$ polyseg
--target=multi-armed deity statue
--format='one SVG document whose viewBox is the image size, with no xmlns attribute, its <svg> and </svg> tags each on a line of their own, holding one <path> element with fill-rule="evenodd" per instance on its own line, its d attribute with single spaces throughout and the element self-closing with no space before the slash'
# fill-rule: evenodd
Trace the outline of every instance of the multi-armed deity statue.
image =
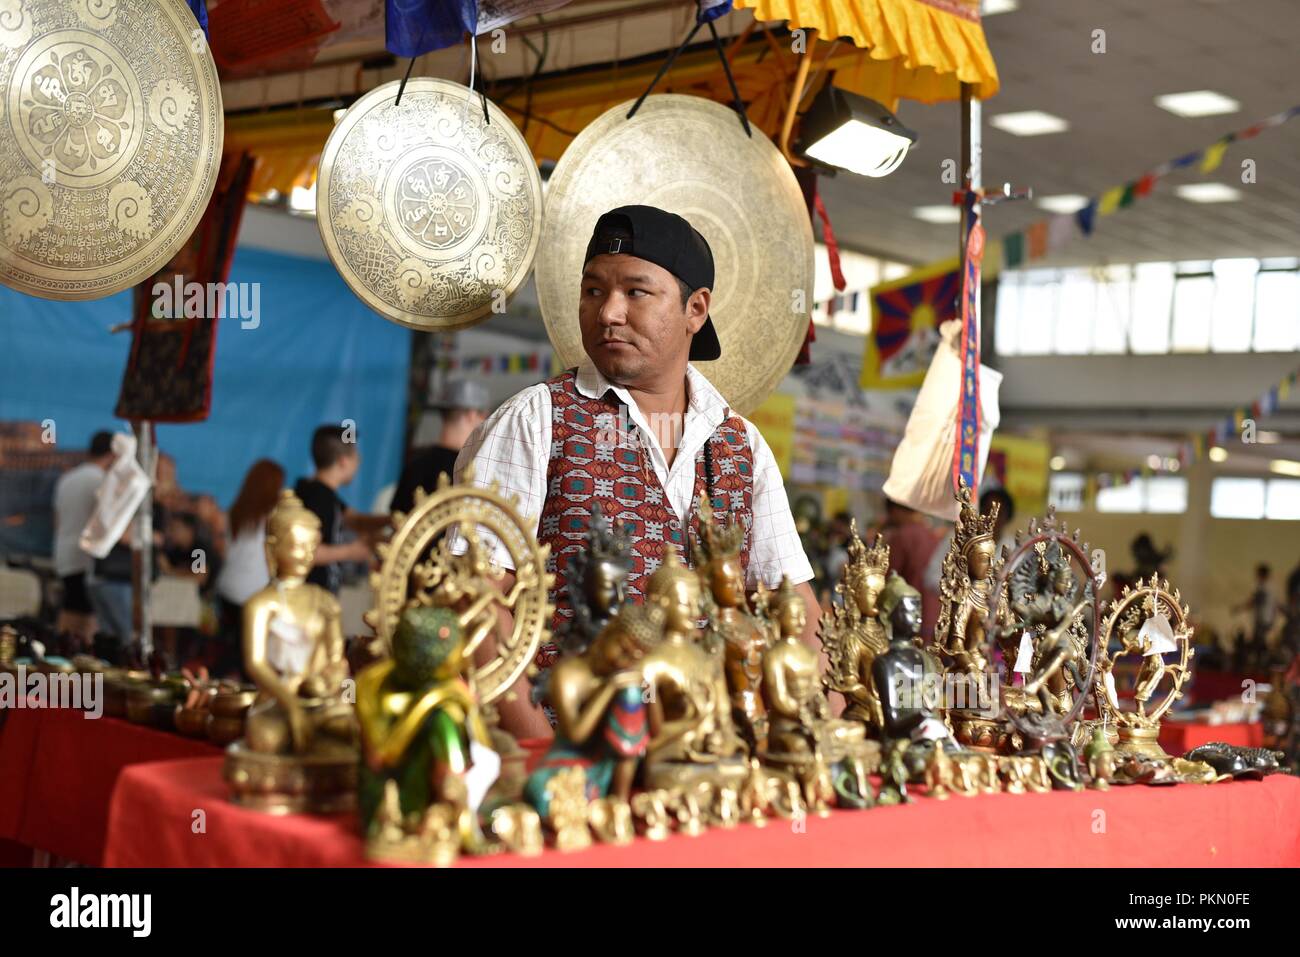
<svg viewBox="0 0 1300 957">
<path fill-rule="evenodd" d="M 849 560 L 835 592 L 844 600 L 821 618 L 818 636 L 826 652 L 829 669 L 823 680 L 826 690 L 840 693 L 846 702 L 842 718 L 863 724 L 872 736 L 879 736 L 883 720 L 880 700 L 872 678 L 872 664 L 875 658 L 888 650 L 889 641 L 886 630 L 880 619 L 879 600 L 885 586 L 889 563 L 889 546 L 878 538 L 869 549 L 859 537 L 855 519 L 851 524 L 851 540 L 848 548 Z"/>
<path fill-rule="evenodd" d="M 698 576 L 680 563 L 675 548 L 667 546 L 662 564 L 647 580 L 647 603 L 659 606 L 664 615 L 662 640 L 641 663 L 649 702 L 650 740 L 645 761 L 644 781 L 649 788 L 693 787 L 703 781 L 717 786 L 741 784 L 749 772 L 745 743 L 736 731 L 724 671 L 722 653 L 712 654 L 701 645 L 696 625 L 700 604 L 700 588 Z"/>
<path fill-rule="evenodd" d="M 327 590 L 306 582 L 320 538 L 320 522 L 291 491 L 285 490 L 268 519 L 266 544 L 271 583 L 247 601 L 244 611 L 244 666 L 259 688 L 259 697 L 248 712 L 245 738 L 229 747 L 224 771 L 234 802 L 274 813 L 304 811 L 329 813 L 350 808 L 355 800 L 357 757 L 357 725 L 353 706 L 346 693 L 349 674 L 338 602 Z"/>
<path fill-rule="evenodd" d="M 1148 581 L 1139 580 L 1135 587 L 1126 587 L 1111 606 L 1102 628 L 1102 640 L 1095 684 L 1098 703 L 1106 722 L 1118 732 L 1117 750 L 1121 756 L 1134 755 L 1157 759 L 1168 759 L 1158 742 L 1161 718 L 1181 695 L 1183 686 L 1190 677 L 1191 643 L 1190 609 L 1182 603 L 1180 593 L 1155 575 Z M 1134 708 L 1121 707 L 1113 670 L 1117 660 L 1130 656 L 1140 660 L 1133 688 Z M 1162 698 L 1156 694 L 1167 678 L 1168 686 Z M 1166 654 L 1178 654 L 1178 661 L 1166 663 Z M 1115 654 L 1108 653 L 1112 643 L 1118 644 Z"/>
<path fill-rule="evenodd" d="M 712 507 L 706 494 L 701 493 L 698 510 L 700 533 L 692 539 L 692 557 L 704 591 L 712 599 L 709 618 L 709 631 L 721 639 L 727 687 L 735 726 L 753 754 L 761 753 L 766 746 L 767 724 L 761 687 L 763 676 L 763 657 L 767 644 L 767 634 L 762 624 L 748 611 L 745 590 L 745 572 L 739 558 L 746 528 L 736 520 L 722 526 L 714 522 Z"/>
</svg>

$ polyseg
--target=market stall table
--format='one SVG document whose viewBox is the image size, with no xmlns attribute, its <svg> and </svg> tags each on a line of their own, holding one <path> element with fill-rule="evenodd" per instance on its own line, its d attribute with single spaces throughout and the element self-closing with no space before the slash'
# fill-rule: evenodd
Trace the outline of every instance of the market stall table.
<svg viewBox="0 0 1300 957">
<path fill-rule="evenodd" d="M 511 855 L 460 859 L 465 866 L 1027 866 L 1300 866 L 1300 780 L 1278 774 L 1260 781 L 1166 787 L 1117 787 L 1105 792 L 988 795 L 940 801 L 921 797 L 914 805 L 834 812 L 827 818 L 808 817 L 801 832 L 790 821 L 772 820 L 761 830 L 746 824 L 732 830 L 711 830 L 696 838 L 676 834 L 664 843 L 639 839 L 625 847 L 598 845 L 581 852 L 564 854 L 551 850 L 534 859 Z M 212 758 L 134 765 L 123 772 L 113 796 L 105 855 L 107 866 L 134 867 L 180 866 L 358 866 L 366 863 L 354 816 L 270 816 L 231 805 L 221 774 L 221 760 Z"/>
<path fill-rule="evenodd" d="M 1159 744 L 1170 756 L 1180 756 L 1201 745 L 1213 742 L 1221 742 L 1235 746 L 1258 747 L 1263 745 L 1264 737 L 1262 724 L 1258 722 L 1244 722 L 1213 724 L 1201 721 L 1174 721 L 1167 718 L 1160 727 Z"/>
<path fill-rule="evenodd" d="M 8 710 L 0 735 L 0 840 L 10 841 L 80 863 L 94 865 L 102 862 L 110 799 L 120 771 L 131 763 L 214 756 L 219 751 L 207 741 L 190 739 L 113 718 L 88 719 L 79 709 L 20 708 Z"/>
</svg>

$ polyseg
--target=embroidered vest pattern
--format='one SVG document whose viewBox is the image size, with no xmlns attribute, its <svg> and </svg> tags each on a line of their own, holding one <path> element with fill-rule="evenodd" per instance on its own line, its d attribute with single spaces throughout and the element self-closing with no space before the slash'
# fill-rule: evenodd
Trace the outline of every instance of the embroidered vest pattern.
<svg viewBox="0 0 1300 957">
<path fill-rule="evenodd" d="M 547 472 L 547 494 L 539 521 L 538 542 L 550 545 L 547 569 L 556 576 L 548 599 L 555 605 L 551 633 L 559 635 L 573 617 L 566 586 L 567 557 L 585 548 L 592 503 L 597 501 L 608 518 L 629 527 L 633 566 L 627 582 L 627 597 L 638 604 L 643 600 L 646 580 L 661 564 L 666 544 L 674 544 L 683 563 L 691 565 L 686 527 L 697 525 L 698 498 L 707 488 L 704 447 L 695 456 L 695 484 L 690 512 L 685 525 L 678 521 L 646 452 L 636 436 L 617 435 L 620 404 L 614 396 L 590 398 L 578 391 L 573 368 L 548 381 L 552 406 L 552 439 Z M 717 518 L 737 517 L 746 529 L 740 556 L 742 567 L 748 567 L 753 521 L 753 458 L 743 420 L 728 414 L 708 439 L 712 463 L 712 503 Z M 559 655 L 554 641 L 544 642 L 535 659 L 538 668 L 549 668 Z"/>
</svg>

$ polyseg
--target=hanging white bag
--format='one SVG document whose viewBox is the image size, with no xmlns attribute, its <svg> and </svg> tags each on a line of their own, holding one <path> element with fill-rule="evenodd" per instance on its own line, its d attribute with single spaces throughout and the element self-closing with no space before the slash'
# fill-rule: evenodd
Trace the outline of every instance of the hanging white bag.
<svg viewBox="0 0 1300 957">
<path fill-rule="evenodd" d="M 962 376 L 962 364 L 960 352 L 961 321 L 954 319 L 942 324 L 939 330 L 941 338 L 892 461 L 889 476 L 883 487 L 884 494 L 892 500 L 926 514 L 951 522 L 957 519 L 958 505 L 953 493 L 952 470 Z M 1000 419 L 998 395 L 1002 374 L 981 363 L 979 386 L 981 416 L 976 475 L 977 486 L 982 477 L 989 453 L 989 444 Z"/>
</svg>

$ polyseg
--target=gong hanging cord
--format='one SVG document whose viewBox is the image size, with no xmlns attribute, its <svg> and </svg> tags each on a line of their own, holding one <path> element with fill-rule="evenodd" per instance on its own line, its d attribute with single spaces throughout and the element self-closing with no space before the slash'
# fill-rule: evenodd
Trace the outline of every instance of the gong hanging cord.
<svg viewBox="0 0 1300 957">
<path fill-rule="evenodd" d="M 731 70 L 730 64 L 722 45 L 714 24 L 711 19 L 707 24 L 712 35 L 714 47 L 721 62 L 733 96 L 733 108 L 739 115 L 743 127 L 747 135 L 752 139 L 752 134 L 745 107 L 742 101 Z M 667 58 L 649 85 L 629 111 L 626 118 L 632 119 L 644 102 L 667 72 L 671 69 L 677 58 L 689 45 L 705 22 L 698 20 L 682 42 Z"/>
</svg>

